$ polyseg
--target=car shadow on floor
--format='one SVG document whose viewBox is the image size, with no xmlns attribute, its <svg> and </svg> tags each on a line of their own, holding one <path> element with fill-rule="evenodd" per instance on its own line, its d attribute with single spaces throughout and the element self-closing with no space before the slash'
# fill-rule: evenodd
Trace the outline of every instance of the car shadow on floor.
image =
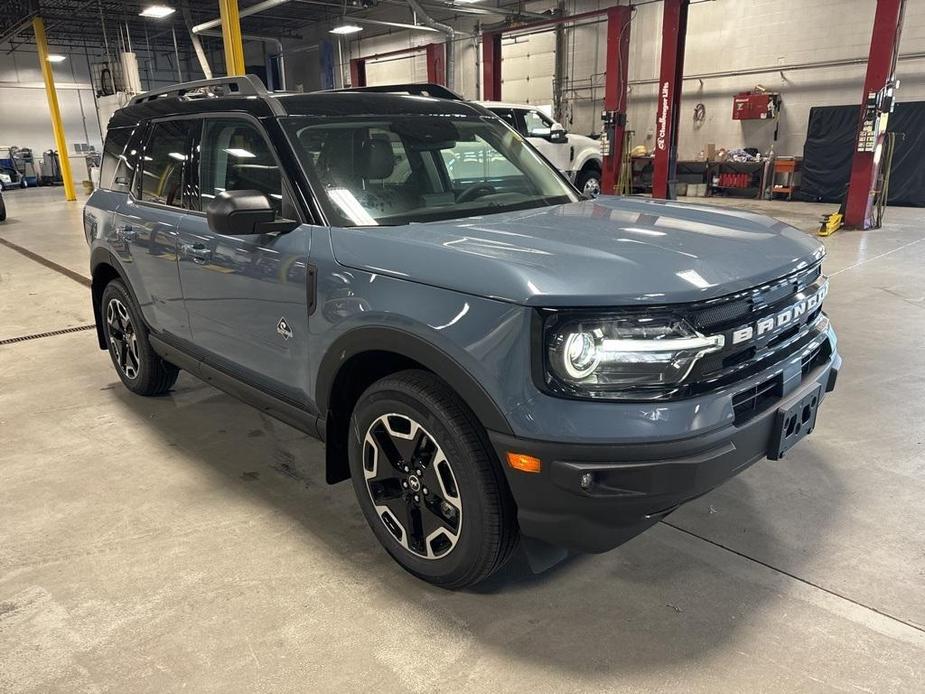
<svg viewBox="0 0 925 694">
<path fill-rule="evenodd" d="M 496 576 L 470 590 L 452 593 L 426 584 L 403 572 L 378 545 L 359 510 L 350 483 L 328 486 L 324 480 L 323 445 L 183 373 L 174 391 L 157 399 L 136 397 L 117 384 L 112 394 L 126 409 L 126 426 L 148 427 L 157 437 L 185 452 L 192 464 L 200 465 L 216 475 L 216 483 L 291 516 L 310 537 L 324 541 L 334 566 L 341 566 L 351 585 L 360 584 L 411 616 L 401 628 L 414 628 L 413 615 L 420 612 L 422 621 L 437 619 L 458 638 L 472 639 L 528 664 L 574 674 L 655 671 L 688 662 L 698 662 L 735 641 L 739 628 L 753 623 L 783 600 L 787 579 L 770 569 L 662 523 L 606 555 L 572 557 L 540 575 L 533 575 L 520 554 Z M 747 473 L 723 487 L 741 502 L 736 515 L 729 519 L 751 535 L 751 550 L 761 557 L 785 557 L 787 538 L 776 536 L 748 501 L 760 493 L 750 485 Z M 835 469 L 811 449 L 802 452 L 802 463 L 828 478 L 827 496 L 842 494 Z M 838 517 L 828 516 L 811 530 L 819 544 Z M 787 572 L 799 575 L 801 557 L 787 552 Z M 804 556 L 812 556 L 812 544 Z"/>
</svg>

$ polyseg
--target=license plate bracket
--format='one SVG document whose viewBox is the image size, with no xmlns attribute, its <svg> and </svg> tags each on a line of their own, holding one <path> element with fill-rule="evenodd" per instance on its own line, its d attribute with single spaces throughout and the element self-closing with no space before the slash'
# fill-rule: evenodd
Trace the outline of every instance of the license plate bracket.
<svg viewBox="0 0 925 694">
<path fill-rule="evenodd" d="M 775 426 L 768 452 L 768 458 L 772 460 L 783 458 L 786 452 L 814 430 L 823 385 L 819 384 L 810 393 L 786 406 L 779 408 L 777 412 Z"/>
</svg>

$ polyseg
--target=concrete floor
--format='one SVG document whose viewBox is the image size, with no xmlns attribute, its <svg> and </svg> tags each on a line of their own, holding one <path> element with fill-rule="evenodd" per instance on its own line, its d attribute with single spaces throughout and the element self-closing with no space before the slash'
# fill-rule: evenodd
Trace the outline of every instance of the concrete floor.
<svg viewBox="0 0 925 694">
<path fill-rule="evenodd" d="M 400 570 L 376 543 L 358 511 L 349 485 L 324 485 L 321 445 L 184 374 L 171 395 L 154 399 L 135 398 L 122 387 L 90 330 L 0 346 L 0 692 L 461 691 L 545 692 L 654 691 L 922 691 L 925 680 L 925 376 L 925 226 L 921 209 L 890 209 L 884 230 L 840 233 L 827 240 L 831 290 L 826 306 L 840 333 L 845 365 L 837 391 L 826 401 L 817 430 L 782 463 L 763 462 L 610 554 L 575 558 L 536 578 L 515 561 L 502 576 L 471 592 L 449 593 L 428 586 Z M 85 286 L 0 242 L 0 339 L 89 324 L 93 318 Z M 0 226 L 0 238 L 86 276 L 88 255 L 80 227 L 80 205 L 61 202 L 61 189 L 8 192 L 9 221 Z M 769 212 L 809 231 L 832 206 L 719 201 Z"/>
</svg>

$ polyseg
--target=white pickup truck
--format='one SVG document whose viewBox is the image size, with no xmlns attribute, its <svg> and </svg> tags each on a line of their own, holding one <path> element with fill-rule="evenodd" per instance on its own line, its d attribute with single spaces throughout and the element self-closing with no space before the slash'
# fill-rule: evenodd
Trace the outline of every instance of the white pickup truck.
<svg viewBox="0 0 925 694">
<path fill-rule="evenodd" d="M 532 143 L 553 165 L 566 174 L 580 191 L 590 197 L 596 197 L 600 192 L 600 182 L 602 167 L 602 158 L 599 141 L 590 137 L 568 133 L 565 128 L 534 106 L 485 101 L 479 103 L 505 120 Z"/>
</svg>

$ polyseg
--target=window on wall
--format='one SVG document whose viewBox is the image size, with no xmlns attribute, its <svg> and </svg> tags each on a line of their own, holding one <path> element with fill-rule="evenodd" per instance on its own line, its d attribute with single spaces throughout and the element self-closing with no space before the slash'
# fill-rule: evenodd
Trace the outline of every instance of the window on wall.
<svg viewBox="0 0 925 694">
<path fill-rule="evenodd" d="M 284 190 L 279 166 L 268 143 L 255 124 L 239 119 L 205 119 L 200 150 L 199 185 L 202 209 L 221 192 L 233 190 L 255 190 L 265 194 L 274 206 L 278 216 L 296 217 L 287 200 L 284 204 Z"/>
<path fill-rule="evenodd" d="M 194 121 L 185 120 L 157 122 L 153 125 L 147 144 L 142 154 L 140 193 L 141 200 L 180 208 L 184 207 L 182 189 L 188 157 L 188 138 L 189 130 Z"/>
</svg>

